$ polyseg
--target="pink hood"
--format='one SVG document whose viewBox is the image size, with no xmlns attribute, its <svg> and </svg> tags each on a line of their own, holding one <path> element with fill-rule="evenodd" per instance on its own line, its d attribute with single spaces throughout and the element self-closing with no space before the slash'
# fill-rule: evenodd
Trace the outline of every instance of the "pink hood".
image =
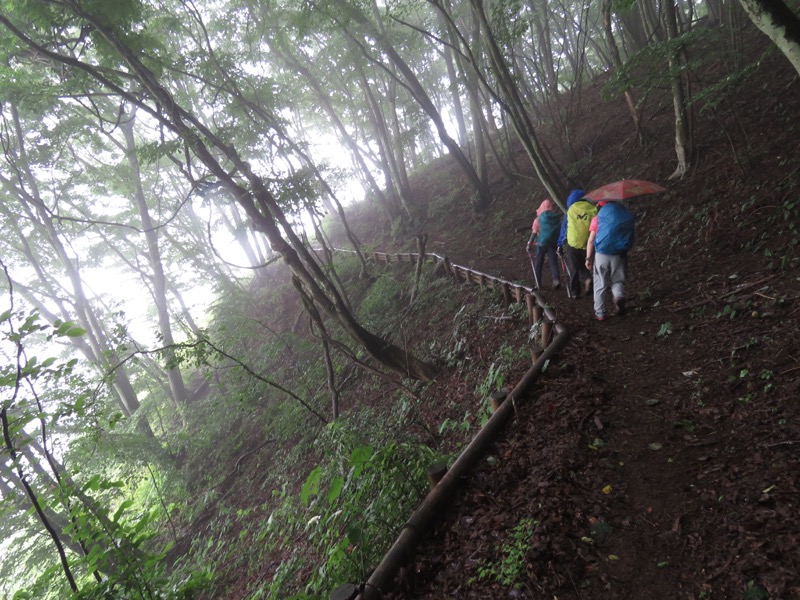
<svg viewBox="0 0 800 600">
<path fill-rule="evenodd" d="M 549 199 L 544 199 L 541 203 L 536 212 L 537 216 L 541 215 L 542 212 L 550 211 L 554 210 L 553 202 Z"/>
<path fill-rule="evenodd" d="M 532 232 L 536 235 L 539 231 L 539 217 L 542 213 L 554 210 L 553 204 L 550 199 L 544 199 L 541 203 L 536 212 L 537 216 L 534 220 L 532 224 Z"/>
</svg>

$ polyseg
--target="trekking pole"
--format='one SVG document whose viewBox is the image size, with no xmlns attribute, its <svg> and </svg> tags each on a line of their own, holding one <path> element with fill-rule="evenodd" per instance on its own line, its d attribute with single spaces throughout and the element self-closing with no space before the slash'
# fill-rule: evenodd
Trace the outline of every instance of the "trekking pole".
<svg viewBox="0 0 800 600">
<path fill-rule="evenodd" d="M 559 255 L 562 266 L 567 277 L 567 292 L 568 298 L 572 299 L 573 297 L 570 284 L 571 280 L 571 275 L 563 254 Z"/>
<path fill-rule="evenodd" d="M 535 285 L 537 290 L 540 289 L 540 285 L 538 279 L 536 275 L 536 270 L 534 262 L 534 257 L 529 247 L 526 250 L 529 258 L 533 273 Z"/>
</svg>

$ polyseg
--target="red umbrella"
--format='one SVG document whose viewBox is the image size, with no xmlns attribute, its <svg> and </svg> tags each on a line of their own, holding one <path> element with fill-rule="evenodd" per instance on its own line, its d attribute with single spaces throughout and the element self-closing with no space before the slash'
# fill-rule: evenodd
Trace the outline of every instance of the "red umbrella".
<svg viewBox="0 0 800 600">
<path fill-rule="evenodd" d="M 617 201 L 643 195 L 668 191 L 665 188 L 655 183 L 641 180 L 630 179 L 626 179 L 605 185 L 586 194 L 583 198 L 595 201 Z"/>
</svg>

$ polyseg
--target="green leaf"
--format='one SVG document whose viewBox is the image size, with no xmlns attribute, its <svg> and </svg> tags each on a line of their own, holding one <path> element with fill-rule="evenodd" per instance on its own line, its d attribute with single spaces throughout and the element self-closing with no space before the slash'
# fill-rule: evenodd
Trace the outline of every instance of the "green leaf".
<svg viewBox="0 0 800 600">
<path fill-rule="evenodd" d="M 66 336 L 71 337 L 80 337 L 86 334 L 86 330 L 80 327 L 70 327 L 65 333 Z"/>
<path fill-rule="evenodd" d="M 353 450 L 350 457 L 350 461 L 352 468 L 352 475 L 355 479 L 360 476 L 362 471 L 372 458 L 374 455 L 374 449 L 369 446 L 361 446 Z"/>
<path fill-rule="evenodd" d="M 345 480 L 342 476 L 338 476 L 333 479 L 328 494 L 328 501 L 329 505 L 332 504 L 339 498 L 344 487 Z"/>
<path fill-rule="evenodd" d="M 321 476 L 321 467 L 317 467 L 311 471 L 302 487 L 300 497 L 302 502 L 307 505 L 311 497 L 317 495 L 319 491 L 319 484 Z"/>
<path fill-rule="evenodd" d="M 365 537 L 364 532 L 364 528 L 360 524 L 352 523 L 347 526 L 346 531 L 347 536 L 351 541 L 354 545 L 358 545 L 362 543 Z"/>
<path fill-rule="evenodd" d="M 118 509 L 117 509 L 111 519 L 115 522 L 119 521 L 120 518 L 125 510 L 130 507 L 133 503 L 133 499 L 127 499 L 121 503 Z"/>
</svg>

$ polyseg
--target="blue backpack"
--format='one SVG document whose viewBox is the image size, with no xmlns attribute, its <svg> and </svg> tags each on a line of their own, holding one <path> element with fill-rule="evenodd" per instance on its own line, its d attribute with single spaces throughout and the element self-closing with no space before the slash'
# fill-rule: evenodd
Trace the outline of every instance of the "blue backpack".
<svg viewBox="0 0 800 600">
<path fill-rule="evenodd" d="M 544 211 L 538 216 L 539 226 L 539 231 L 536 243 L 543 246 L 547 246 L 553 244 L 556 240 L 560 232 L 561 224 L 561 216 L 556 211 Z"/>
<path fill-rule="evenodd" d="M 616 202 L 609 202 L 599 209 L 597 216 L 598 220 L 598 229 L 595 241 L 596 251 L 603 254 L 614 255 L 623 254 L 633 247 L 635 235 L 635 216 L 624 206 Z"/>
</svg>

